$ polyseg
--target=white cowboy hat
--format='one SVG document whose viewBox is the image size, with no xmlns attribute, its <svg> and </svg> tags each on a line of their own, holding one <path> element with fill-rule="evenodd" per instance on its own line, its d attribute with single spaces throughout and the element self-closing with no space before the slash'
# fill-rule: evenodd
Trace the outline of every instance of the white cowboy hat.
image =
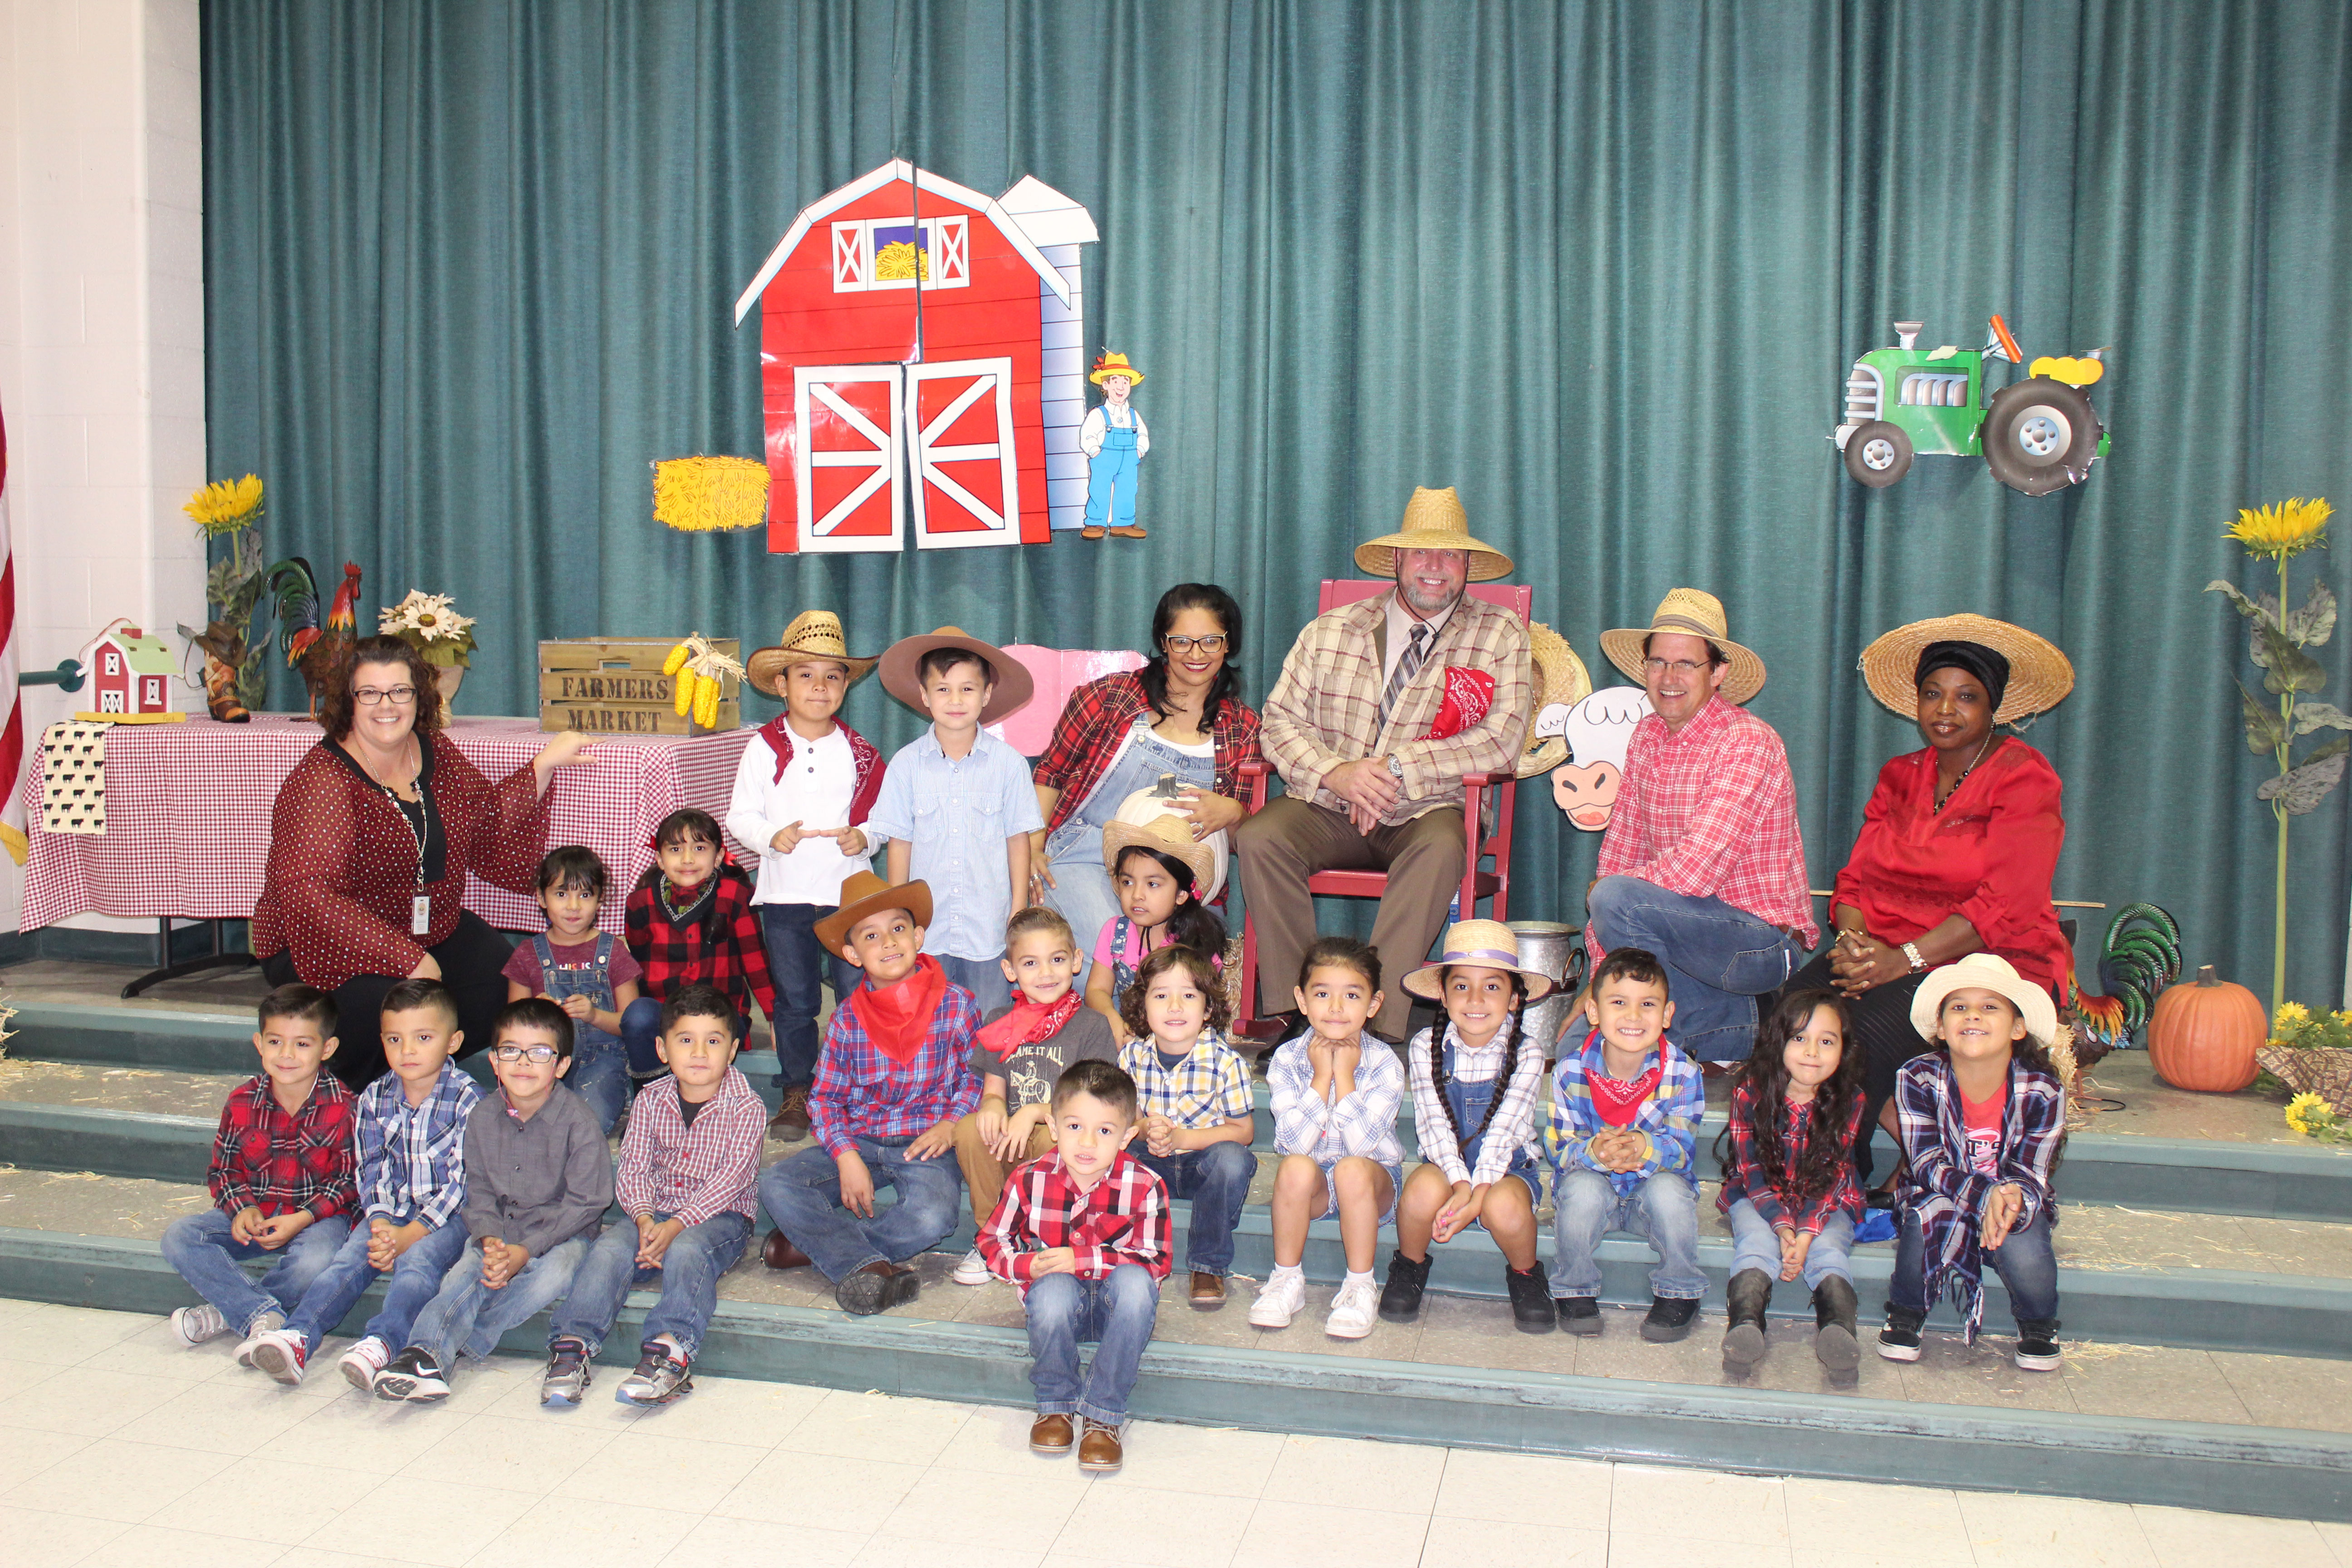
<svg viewBox="0 0 2352 1568">
<path fill-rule="evenodd" d="M 1115 876 L 1119 854 L 1133 845 L 1178 858 L 1192 871 L 1196 900 L 1202 904 L 1213 901 L 1223 889 L 1226 874 L 1229 837 L 1223 829 L 1199 840 L 1193 837 L 1192 820 L 1171 810 L 1171 802 L 1150 786 L 1128 795 L 1103 833 L 1104 869 Z"/>
<path fill-rule="evenodd" d="M 1914 994 L 1910 1010 L 1911 1024 L 1925 1039 L 1935 1040 L 1937 1020 L 1944 1001 L 1955 990 L 1975 988 L 1991 990 L 2008 998 L 2022 1016 L 2031 1039 L 2045 1047 L 2051 1045 L 2058 1026 L 2054 1002 L 2048 992 L 2022 977 L 2008 961 L 1993 953 L 1978 952 L 1931 971 Z"/>
</svg>

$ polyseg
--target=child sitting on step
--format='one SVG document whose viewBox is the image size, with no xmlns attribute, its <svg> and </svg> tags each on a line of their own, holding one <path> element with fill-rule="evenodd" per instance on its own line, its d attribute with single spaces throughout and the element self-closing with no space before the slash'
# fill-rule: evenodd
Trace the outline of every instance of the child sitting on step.
<svg viewBox="0 0 2352 1568">
<path fill-rule="evenodd" d="M 778 1009 L 751 880 L 726 855 L 718 824 L 706 811 L 683 807 L 662 819 L 654 835 L 656 858 L 627 897 L 625 919 L 627 945 L 643 972 L 641 997 L 623 1011 L 623 1033 L 631 1075 L 642 1083 L 663 1074 L 656 1046 L 662 1004 L 684 985 L 699 983 L 717 986 L 738 1009 L 739 1038 L 748 1037 L 751 1002 L 754 996 L 771 1021 Z"/>
<path fill-rule="evenodd" d="M 2047 1052 L 2057 1023 L 2052 997 L 1996 954 L 1977 952 L 1931 973 L 1913 996 L 1910 1021 L 1938 1049 L 1913 1059 L 1897 1075 L 1895 1098 L 1900 1142 L 1909 1166 L 1896 1193 L 1900 1228 L 1879 1354 L 1895 1362 L 1920 1359 L 1922 1324 L 1934 1303 L 1949 1296 L 1961 1311 L 1966 1339 L 1973 1344 L 1983 1315 L 1982 1267 L 1990 1260 L 2006 1286 L 2018 1331 L 2014 1364 L 2026 1371 L 2053 1371 L 2061 1366 L 2056 1268 L 2050 1233 L 2059 1217 L 2051 1179 L 2064 1142 L 2064 1090 Z"/>
<path fill-rule="evenodd" d="M 595 1111 L 601 1128 L 609 1136 L 629 1100 L 631 1077 L 621 1037 L 624 1012 L 638 998 L 640 966 L 625 943 L 598 930 L 601 905 L 609 883 L 609 870 L 593 849 L 569 845 L 547 853 L 538 870 L 536 898 L 549 921 L 546 932 L 518 944 L 504 968 L 509 1003 L 537 994 L 558 1004 L 574 1021 L 574 1048 L 567 1083 Z"/>
<path fill-rule="evenodd" d="M 1812 1294 L 1817 1323 L 1815 1356 L 1832 1373 L 1851 1374 L 1857 1365 L 1856 1299 L 1848 1259 L 1863 1202 L 1852 1156 L 1864 1111 L 1864 1052 L 1846 1047 L 1846 1015 L 1839 995 L 1828 990 L 1803 990 L 1780 999 L 1764 1023 L 1734 1086 L 1727 1125 L 1717 1141 L 1717 1158 L 1723 1176 L 1718 1205 L 1733 1228 L 1734 1256 L 1727 1287 L 1728 1323 L 1721 1357 L 1727 1372 L 1744 1373 L 1763 1358 L 1773 1281 L 1803 1279 Z"/>
<path fill-rule="evenodd" d="M 1170 945 L 1185 945 L 1220 963 L 1226 943 L 1223 922 L 1199 900 L 1213 874 L 1214 852 L 1209 844 L 1192 839 L 1186 818 L 1165 813 L 1144 826 L 1115 822 L 1104 829 L 1104 856 L 1121 912 L 1103 923 L 1097 935 L 1087 981 L 1087 1004 L 1108 1021 L 1120 1046 L 1136 1037 L 1123 1015 L 1123 1001 L 1150 952 Z"/>
<path fill-rule="evenodd" d="M 1449 928 L 1438 961 L 1404 976 L 1407 992 L 1441 1002 L 1448 1022 L 1419 1032 L 1406 1048 L 1422 1161 L 1397 1200 L 1398 1242 L 1379 1305 L 1381 1318 L 1402 1323 L 1416 1320 L 1428 1277 L 1430 1244 L 1447 1242 L 1475 1223 L 1486 1229 L 1505 1256 L 1507 1290 L 1516 1327 L 1528 1333 L 1551 1332 L 1558 1319 L 1545 1279 L 1538 1270 L 1536 1205 L 1542 1187 L 1534 1133 L 1537 1100 L 1545 1072 L 1543 1043 L 1525 1038 L 1521 1009 L 1554 989 L 1550 977 L 1519 964 L 1517 936 L 1500 921 L 1472 920 Z"/>
</svg>

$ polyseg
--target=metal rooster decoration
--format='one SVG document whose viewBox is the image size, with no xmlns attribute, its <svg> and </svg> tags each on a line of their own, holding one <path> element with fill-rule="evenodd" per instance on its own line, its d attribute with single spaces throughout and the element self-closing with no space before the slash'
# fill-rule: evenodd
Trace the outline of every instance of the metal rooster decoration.
<svg viewBox="0 0 2352 1568">
<path fill-rule="evenodd" d="M 2157 998 L 2181 973 L 2179 931 L 2176 921 L 2159 906 L 2136 902 L 2122 909 L 2111 921 L 2103 943 L 2099 982 L 2108 989 L 2105 995 L 2077 992 L 2073 999 L 2075 1059 L 2078 1069 L 2087 1070 L 2113 1050 L 2125 1046 L 2145 1025 Z"/>
<path fill-rule="evenodd" d="M 345 563 L 344 579 L 321 618 L 318 585 L 308 560 L 299 556 L 284 559 L 268 568 L 264 580 L 280 626 L 278 642 L 289 667 L 299 668 L 308 691 L 310 719 L 316 720 L 320 694 L 336 676 L 355 640 L 355 611 L 362 574 L 356 563 Z"/>
</svg>

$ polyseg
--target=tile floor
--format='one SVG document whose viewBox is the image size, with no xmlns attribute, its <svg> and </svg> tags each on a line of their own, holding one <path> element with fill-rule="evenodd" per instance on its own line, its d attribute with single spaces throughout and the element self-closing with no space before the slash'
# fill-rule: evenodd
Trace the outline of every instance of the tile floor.
<svg viewBox="0 0 2352 1568">
<path fill-rule="evenodd" d="M 2352 1568 L 2352 1527 L 2098 1502 L 1752 1477 L 1340 1439 L 1138 1424 L 1123 1474 L 1094 1479 L 1026 1452 L 1024 1413 L 714 1377 L 676 1407 L 641 1414 L 597 1399 L 567 1415 L 538 1409 L 536 1364 L 509 1358 L 463 1373 L 448 1405 L 412 1411 L 363 1399 L 330 1373 L 290 1392 L 234 1366 L 226 1340 L 188 1352 L 153 1318 L 1 1300 L 0 1566 L 224 1564 L 242 1568 L 364 1568 L 368 1563 L 564 1564 L 566 1568 L 906 1564 L 1316 1568 L 1496 1563 L 1607 1568 L 1716 1561 L 1827 1568 L 2111 1564 L 2170 1568 L 2239 1557 L 2275 1568 Z"/>
</svg>

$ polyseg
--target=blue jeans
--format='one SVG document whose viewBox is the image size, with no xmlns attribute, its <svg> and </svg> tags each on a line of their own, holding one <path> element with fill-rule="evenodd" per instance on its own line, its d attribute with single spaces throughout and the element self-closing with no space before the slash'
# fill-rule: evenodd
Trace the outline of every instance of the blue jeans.
<svg viewBox="0 0 2352 1568">
<path fill-rule="evenodd" d="M 571 1065 L 563 1081 L 588 1103 L 604 1134 L 610 1135 L 634 1092 L 625 1048 L 621 1041 L 609 1036 L 576 1043 Z"/>
<path fill-rule="evenodd" d="M 961 1215 L 962 1177 L 951 1149 L 926 1161 L 910 1160 L 904 1152 L 911 1138 L 878 1140 L 860 1136 L 853 1141 L 870 1174 L 877 1200 L 872 1219 L 861 1217 L 841 1205 L 837 1165 L 822 1146 L 807 1149 L 767 1167 L 758 1181 L 761 1201 L 780 1229 L 804 1252 L 828 1279 L 836 1282 L 874 1261 L 900 1262 L 938 1245 L 954 1232 Z M 894 1191 L 897 1202 L 884 1206 L 877 1199 L 885 1187 Z"/>
<path fill-rule="evenodd" d="M 1778 990 L 1805 959 L 1799 944 L 1776 927 L 1717 899 L 1689 897 L 1625 875 L 1601 879 L 1587 895 L 1587 925 L 1604 952 L 1626 945 L 1649 951 L 1667 967 L 1675 1018 L 1667 1035 L 1693 1059 L 1714 1061 L 1743 1060 L 1753 1049 L 1758 995 Z"/>
<path fill-rule="evenodd" d="M 173 1222 L 160 1241 L 164 1258 L 201 1297 L 220 1311 L 229 1327 L 245 1334 L 264 1311 L 291 1315 L 314 1280 L 332 1264 L 348 1231 L 348 1220 L 340 1216 L 313 1220 L 280 1249 L 273 1250 L 231 1238 L 232 1215 L 216 1208 Z M 257 1284 L 240 1265 L 260 1258 L 276 1260 Z"/>
<path fill-rule="evenodd" d="M 1141 1264 L 1119 1264 L 1102 1280 L 1082 1280 L 1070 1274 L 1051 1274 L 1029 1286 L 1025 1304 L 1038 1415 L 1075 1414 L 1113 1427 L 1124 1422 L 1141 1355 L 1152 1337 L 1159 1298 L 1159 1282 Z M 1097 1350 L 1081 1379 L 1078 1346 L 1087 1341 L 1097 1342 Z"/>
<path fill-rule="evenodd" d="M 643 1324 L 641 1344 L 668 1333 L 689 1362 L 696 1354 L 715 1310 L 719 1279 L 740 1259 L 751 1233 L 751 1220 L 730 1210 L 682 1230 L 670 1241 L 659 1268 L 639 1269 L 635 1263 L 639 1231 L 633 1221 L 609 1226 L 575 1274 L 569 1297 L 552 1315 L 550 1338 L 570 1334 L 586 1342 L 592 1358 L 602 1348 L 633 1285 L 659 1285 L 660 1299 Z"/>
<path fill-rule="evenodd" d="M 998 1008 L 1010 1005 L 1012 996 L 1011 984 L 1003 973 L 1003 957 L 1002 953 L 986 959 L 968 959 L 944 954 L 934 954 L 949 980 L 971 991 L 976 998 L 982 1016 Z"/>
<path fill-rule="evenodd" d="M 362 1335 L 376 1337 L 394 1352 L 404 1347 L 416 1315 L 436 1295 L 443 1279 L 464 1250 L 468 1237 L 462 1221 L 454 1217 L 415 1241 L 393 1263 L 381 1308 L 368 1321 Z M 379 1273 L 368 1261 L 370 1222 L 364 1219 L 350 1232 L 331 1265 L 304 1290 L 299 1308 L 289 1317 L 287 1328 L 302 1332 L 309 1347 L 315 1349 L 325 1335 L 334 1331 Z M 394 1226 L 407 1223 L 411 1216 L 386 1216 Z"/>
<path fill-rule="evenodd" d="M 668 1070 L 655 1048 L 660 1037 L 661 999 L 641 997 L 622 1012 L 622 1037 L 627 1079 L 647 1080 L 666 1075 Z M 739 1048 L 748 1046 L 750 1022 L 747 1016 L 739 1015 L 736 1022 Z M 569 1080 L 575 1092 L 584 1092 L 578 1079 L 580 1069 L 575 1065 Z M 624 1094 L 634 1092 L 625 1082 Z"/>
<path fill-rule="evenodd" d="M 2047 1321 L 2055 1319 L 2058 1303 L 2057 1268 L 2046 1216 L 2038 1216 L 2032 1224 L 2013 1229 L 2000 1247 L 1982 1254 L 2007 1288 L 2013 1318 L 2021 1324 Z M 1906 1211 L 1902 1216 L 1889 1294 L 1889 1306 L 1925 1315 L 1934 1304 L 1927 1300 L 1924 1282 L 1924 1232 L 1917 1214 Z"/>
<path fill-rule="evenodd" d="M 1045 892 L 1043 902 L 1063 915 L 1070 926 L 1083 959 L 1078 980 L 1082 984 L 1102 927 L 1119 913 L 1115 889 L 1102 862 L 1102 827 L 1074 816 L 1050 835 L 1046 844 L 1047 868 L 1055 879 L 1055 886 Z"/>
<path fill-rule="evenodd" d="M 764 952 L 777 999 L 777 1016 L 771 1018 L 779 1064 L 779 1082 L 783 1089 L 806 1088 L 812 1083 L 823 1044 L 814 1021 L 823 1005 L 822 986 L 829 978 L 838 1002 L 855 989 L 859 973 L 836 953 L 828 952 L 814 935 L 814 924 L 837 912 L 837 907 L 796 903 L 770 903 L 756 905 L 761 926 Z"/>
<path fill-rule="evenodd" d="M 1554 1298 L 1597 1297 L 1603 1279 L 1595 1251 L 1606 1234 L 1613 1230 L 1643 1236 L 1661 1259 L 1649 1277 L 1654 1297 L 1698 1300 L 1706 1293 L 1707 1279 L 1697 1265 L 1697 1217 L 1695 1187 L 1683 1174 L 1660 1171 L 1643 1181 L 1629 1196 L 1619 1197 L 1607 1176 L 1590 1169 L 1577 1168 L 1561 1173 L 1555 1181 L 1555 1257 L 1549 1285 Z"/>
<path fill-rule="evenodd" d="M 1736 1199 L 1727 1215 L 1734 1234 L 1734 1259 L 1729 1269 L 1734 1276 L 1746 1269 L 1761 1270 L 1777 1282 L 1781 1266 L 1781 1248 L 1776 1230 L 1765 1221 L 1749 1199 Z M 1849 1261 L 1854 1226 L 1849 1216 L 1840 1214 L 1831 1216 L 1812 1240 L 1802 1265 L 1801 1277 L 1808 1289 L 1818 1289 L 1824 1279 L 1834 1276 L 1852 1283 Z"/>
<path fill-rule="evenodd" d="M 1192 1206 L 1187 1238 L 1186 1268 L 1224 1277 L 1232 1271 L 1234 1254 L 1234 1232 L 1258 1167 L 1258 1158 L 1246 1145 L 1223 1141 L 1202 1149 L 1160 1157 L 1131 1147 L 1129 1152 L 1141 1163 L 1162 1177 L 1171 1199 L 1191 1199 Z"/>
<path fill-rule="evenodd" d="M 482 1258 L 478 1247 L 467 1247 L 443 1279 L 439 1290 L 415 1322 L 408 1342 L 429 1351 L 446 1372 L 459 1352 L 478 1361 L 488 1358 L 504 1334 L 566 1297 L 577 1269 L 587 1256 L 594 1237 L 591 1232 L 575 1237 L 534 1258 L 501 1289 L 491 1290 L 481 1280 Z"/>
</svg>

